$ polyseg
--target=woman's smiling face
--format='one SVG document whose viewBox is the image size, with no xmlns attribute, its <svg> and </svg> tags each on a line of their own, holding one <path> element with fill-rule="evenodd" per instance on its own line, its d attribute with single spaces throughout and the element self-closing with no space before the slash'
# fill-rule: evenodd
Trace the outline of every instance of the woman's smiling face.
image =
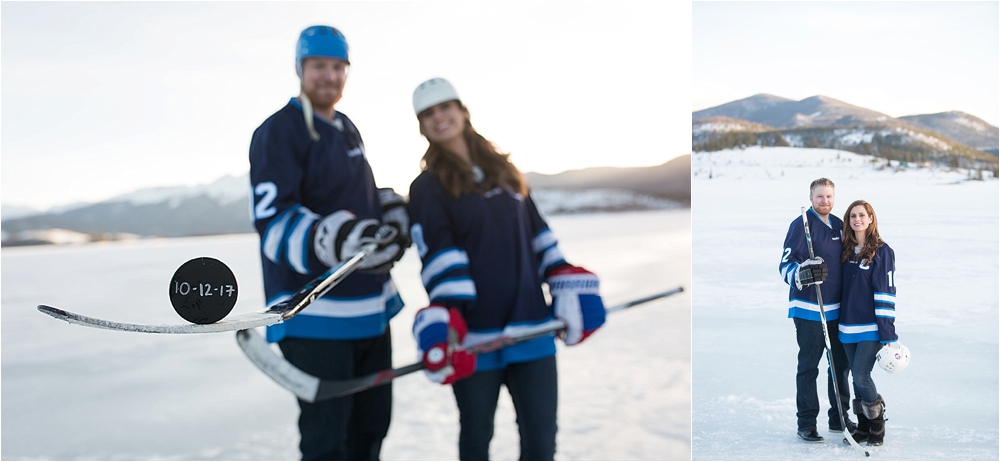
<svg viewBox="0 0 1000 462">
<path fill-rule="evenodd" d="M 463 135 L 466 123 L 466 115 L 458 101 L 452 100 L 434 105 L 421 112 L 418 116 L 421 132 L 429 141 L 439 144 L 443 144 Z"/>
</svg>

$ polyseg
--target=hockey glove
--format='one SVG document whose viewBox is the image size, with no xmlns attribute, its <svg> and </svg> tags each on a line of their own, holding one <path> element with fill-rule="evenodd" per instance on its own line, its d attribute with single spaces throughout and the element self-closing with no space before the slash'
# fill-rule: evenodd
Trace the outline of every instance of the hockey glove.
<svg viewBox="0 0 1000 462">
<path fill-rule="evenodd" d="M 378 190 L 378 194 L 382 209 L 383 222 L 388 225 L 395 227 L 398 231 L 397 241 L 404 250 L 410 246 L 411 242 L 409 235 L 409 216 L 406 207 L 406 202 L 402 195 L 396 194 L 392 188 L 382 188 Z"/>
<path fill-rule="evenodd" d="M 385 227 L 392 232 L 378 234 L 380 222 L 372 218 L 358 218 L 350 211 L 342 210 L 325 217 L 318 222 L 314 237 L 314 250 L 317 257 L 323 264 L 333 267 L 349 259 L 361 251 L 363 246 L 375 242 L 379 247 L 359 264 L 359 270 L 372 273 L 387 273 L 395 262 L 400 258 L 405 250 L 398 242 L 398 231 L 392 226 Z"/>
<path fill-rule="evenodd" d="M 803 288 L 813 284 L 820 284 L 827 279 L 828 273 L 828 267 L 824 260 L 820 257 L 804 261 L 798 268 L 795 275 L 795 283 L 798 290 L 803 290 Z"/>
<path fill-rule="evenodd" d="M 460 311 L 455 308 L 447 309 L 441 305 L 433 304 L 417 312 L 414 324 L 413 333 L 418 345 L 418 355 L 425 365 L 425 373 L 432 381 L 442 384 L 451 384 L 474 373 L 476 366 L 476 356 L 460 348 L 462 342 L 466 337 L 468 330 Z"/>
<path fill-rule="evenodd" d="M 599 293 L 599 280 L 594 274 L 583 268 L 567 264 L 554 268 L 549 274 L 546 281 L 549 285 L 549 291 L 552 298 L 553 315 L 564 322 L 567 326 L 562 336 L 566 346 L 574 345 L 583 341 L 601 326 L 605 321 L 605 308 Z"/>
</svg>

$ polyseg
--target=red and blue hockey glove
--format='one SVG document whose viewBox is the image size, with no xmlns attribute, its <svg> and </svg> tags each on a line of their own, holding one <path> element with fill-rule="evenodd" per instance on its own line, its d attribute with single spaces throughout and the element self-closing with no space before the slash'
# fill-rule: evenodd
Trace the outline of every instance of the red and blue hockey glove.
<svg viewBox="0 0 1000 462">
<path fill-rule="evenodd" d="M 574 345 L 583 341 L 601 326 L 605 321 L 605 308 L 599 293 L 599 280 L 594 274 L 583 268 L 566 264 L 553 269 L 549 273 L 546 281 L 549 285 L 549 291 L 552 298 L 553 315 L 567 325 L 563 339 L 566 345 Z"/>
<path fill-rule="evenodd" d="M 451 384 L 474 373 L 476 366 L 476 356 L 459 348 L 469 330 L 459 310 L 455 308 L 447 309 L 440 305 L 432 304 L 418 312 L 414 322 L 413 333 L 418 345 L 418 355 L 424 363 L 426 375 L 433 381 L 443 384 Z"/>
</svg>

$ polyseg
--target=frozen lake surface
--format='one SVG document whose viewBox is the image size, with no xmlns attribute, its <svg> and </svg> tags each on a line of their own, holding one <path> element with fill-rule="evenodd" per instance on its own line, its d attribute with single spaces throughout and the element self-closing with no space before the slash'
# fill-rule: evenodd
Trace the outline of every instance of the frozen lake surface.
<svg viewBox="0 0 1000 462">
<path fill-rule="evenodd" d="M 843 444 L 820 423 L 827 444 L 805 444 L 796 438 L 795 374 L 797 349 L 794 326 L 787 316 L 788 288 L 777 273 L 782 244 L 790 222 L 800 216 L 800 208 L 808 205 L 809 183 L 824 176 L 836 183 L 835 214 L 841 218 L 851 201 L 864 198 L 874 206 L 883 239 L 895 249 L 897 273 L 896 329 L 901 342 L 909 348 L 913 358 L 907 370 L 891 376 L 876 366 L 872 376 L 888 407 L 885 445 L 873 451 L 871 460 L 998 460 L 998 424 L 1000 413 L 998 401 L 998 278 L 998 181 L 966 181 L 969 173 L 924 169 L 875 168 L 868 157 L 841 151 L 795 148 L 748 149 L 692 155 L 693 269 L 693 392 L 692 453 L 694 460 L 863 460 L 863 454 Z M 819 380 L 819 392 L 826 414 L 826 379 Z"/>
<path fill-rule="evenodd" d="M 227 263 L 237 276 L 241 293 L 234 314 L 262 309 L 263 297 L 256 234 L 51 247 L 5 248 L 2 252 L 2 459 L 165 459 L 170 460 L 243 459 L 264 460 L 299 459 L 296 398 L 258 371 L 241 353 L 232 334 L 161 335 L 106 331 L 68 324 L 40 314 L 34 306 L 43 303 L 92 316 L 126 322 L 175 324 L 183 322 L 168 304 L 167 285 L 175 269 L 190 258 L 209 255 Z M 557 460 L 674 460 L 691 458 L 691 291 L 687 292 L 612 315 L 603 329 L 578 347 L 558 349 L 559 407 Z M 603 298 L 609 306 L 680 285 L 690 289 L 691 225 L 689 209 L 551 217 L 550 222 L 568 259 L 601 276 Z M 457 460 L 458 415 L 450 388 L 434 384 L 418 373 L 395 381 L 393 420 L 381 454 L 387 460 Z M 407 307 L 392 322 L 395 367 L 414 362 L 416 354 L 410 330 L 414 313 L 428 302 L 419 279 L 420 262 L 412 248 L 392 272 Z M 510 397 L 503 391 L 496 418 L 497 426 L 491 449 L 492 459 L 518 459 L 518 439 Z"/>
</svg>

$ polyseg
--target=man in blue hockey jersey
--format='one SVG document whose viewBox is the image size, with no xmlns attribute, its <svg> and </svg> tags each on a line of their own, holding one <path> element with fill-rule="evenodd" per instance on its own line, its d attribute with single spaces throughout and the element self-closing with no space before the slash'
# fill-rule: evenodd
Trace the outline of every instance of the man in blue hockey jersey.
<svg viewBox="0 0 1000 462">
<path fill-rule="evenodd" d="M 269 307 L 289 297 L 314 278 L 358 253 L 365 244 L 376 242 L 380 249 L 362 261 L 360 269 L 290 320 L 267 328 L 267 340 L 278 343 L 285 357 L 299 369 L 325 380 L 345 380 L 391 367 L 391 340 L 388 322 L 403 306 L 388 272 L 408 246 L 408 218 L 402 198 L 390 189 L 377 189 L 361 137 L 350 118 L 334 109 L 343 92 L 349 64 L 347 40 L 339 30 L 328 26 L 312 26 L 301 32 L 296 49 L 296 70 L 301 82 L 301 93 L 263 123 L 253 134 L 250 152 L 253 221 L 260 236 L 260 249 L 265 293 Z M 304 460 L 378 460 L 382 440 L 387 433 L 391 412 L 391 384 L 346 397 L 315 403 L 299 402 L 300 449 Z M 376 232 L 384 222 L 396 229 L 392 236 L 376 238 Z"/>
<path fill-rule="evenodd" d="M 820 443 L 825 440 L 817 433 L 817 419 L 820 409 L 816 381 L 819 374 L 818 367 L 826 346 L 820 314 L 820 309 L 814 284 L 820 284 L 823 302 L 842 407 L 846 413 L 850 400 L 848 377 L 849 366 L 843 347 L 837 337 L 841 289 L 842 220 L 831 214 L 834 202 L 834 184 L 830 179 L 821 178 L 811 182 L 809 198 L 812 206 L 807 213 L 815 258 L 810 258 L 802 217 L 796 217 L 789 226 L 784 243 L 779 269 L 781 276 L 790 287 L 788 317 L 793 319 L 799 348 L 796 379 L 797 433 L 803 441 Z M 829 427 L 831 432 L 842 432 L 832 373 L 828 369 Z M 850 431 L 855 425 L 844 415 Z"/>
</svg>

